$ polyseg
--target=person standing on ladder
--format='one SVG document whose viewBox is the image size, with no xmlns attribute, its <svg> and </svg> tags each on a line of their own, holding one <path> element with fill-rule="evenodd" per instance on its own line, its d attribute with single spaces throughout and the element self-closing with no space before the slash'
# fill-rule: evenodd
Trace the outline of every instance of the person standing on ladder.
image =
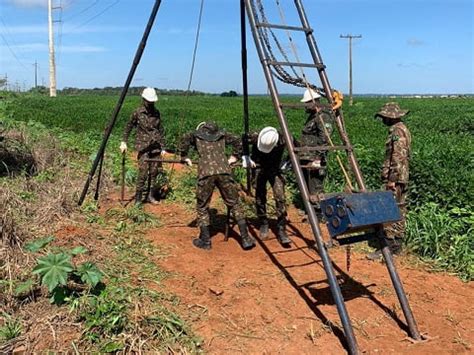
<svg viewBox="0 0 474 355">
<path fill-rule="evenodd" d="M 123 139 L 120 145 L 120 150 L 124 155 L 127 150 L 127 142 L 132 129 L 136 128 L 136 140 L 135 147 L 137 152 L 138 168 L 138 173 L 135 198 L 135 204 L 141 204 L 143 201 L 143 194 L 146 193 L 146 201 L 154 204 L 158 204 L 157 194 L 163 195 L 163 186 L 159 186 L 156 182 L 158 175 L 165 176 L 160 162 L 147 162 L 146 159 L 157 159 L 166 153 L 164 149 L 164 130 L 160 113 L 154 103 L 158 101 L 158 97 L 154 88 L 148 87 L 143 90 L 141 96 L 143 101 L 141 106 L 133 112 L 124 132 Z M 149 179 L 149 185 L 146 187 L 147 179 Z"/>
<path fill-rule="evenodd" d="M 277 240 L 284 246 L 289 246 L 292 242 L 286 233 L 287 215 L 285 193 L 285 181 L 281 170 L 282 160 L 286 145 L 283 136 L 273 127 L 264 127 L 259 133 L 252 133 L 249 140 L 252 145 L 251 158 L 248 165 L 243 163 L 244 169 L 248 166 L 256 169 L 255 180 L 256 187 L 255 196 L 255 200 L 257 216 L 260 224 L 259 231 L 260 239 L 265 240 L 268 238 L 269 228 L 266 205 L 267 201 L 267 182 L 271 185 L 275 202 L 277 221 Z"/>
<path fill-rule="evenodd" d="M 189 150 L 192 146 L 199 154 L 198 171 L 198 178 L 196 191 L 197 205 L 197 222 L 200 228 L 199 237 L 193 240 L 193 246 L 207 250 L 211 248 L 209 207 L 214 189 L 218 188 L 222 198 L 237 222 L 241 236 L 241 245 L 244 250 L 252 249 L 255 245 L 255 239 L 249 235 L 248 229 L 238 192 L 238 188 L 231 174 L 231 169 L 230 165 L 235 164 L 242 153 L 242 143 L 240 138 L 220 130 L 215 122 L 209 121 L 198 125 L 195 131 L 185 134 L 180 143 L 179 151 L 182 159 L 188 166 L 192 166 L 192 162 L 188 157 Z M 225 150 L 229 144 L 233 151 L 229 159 L 226 157 Z M 248 163 L 249 157 L 243 156 L 242 161 Z"/>
<path fill-rule="evenodd" d="M 405 234 L 406 222 L 406 197 L 408 189 L 409 173 L 409 163 L 411 148 L 411 135 L 406 125 L 402 122 L 402 118 L 408 114 L 409 110 L 402 110 L 396 102 L 389 102 L 384 105 L 379 112 L 375 114 L 375 118 L 381 118 L 383 123 L 390 128 L 387 139 L 385 143 L 385 157 L 382 169 L 381 178 L 386 190 L 392 191 L 400 209 L 402 220 L 388 225 L 385 229 L 387 241 L 392 253 L 396 255 L 401 253 L 402 249 L 402 240 Z M 379 260 L 383 257 L 380 248 L 366 257 L 371 260 Z"/>
<path fill-rule="evenodd" d="M 328 107 L 323 106 L 320 101 L 321 95 L 311 89 L 307 89 L 303 97 L 300 101 L 306 104 L 306 112 L 308 116 L 302 131 L 300 145 L 302 147 L 329 146 L 329 138 L 333 130 L 334 119 L 332 110 Z M 322 214 L 319 205 L 320 195 L 324 190 L 324 183 L 327 173 L 327 151 L 317 150 L 301 151 L 300 160 L 303 167 L 304 176 L 309 190 L 310 198 L 311 203 L 315 206 L 318 216 L 321 220 Z"/>
</svg>

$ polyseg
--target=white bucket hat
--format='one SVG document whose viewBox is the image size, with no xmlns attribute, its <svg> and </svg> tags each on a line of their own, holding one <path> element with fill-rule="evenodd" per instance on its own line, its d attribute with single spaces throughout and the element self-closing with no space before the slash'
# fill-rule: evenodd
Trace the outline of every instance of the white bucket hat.
<svg viewBox="0 0 474 355">
<path fill-rule="evenodd" d="M 277 130 L 273 127 L 268 126 L 270 127 L 266 127 L 261 130 L 258 136 L 258 140 L 257 145 L 258 150 L 264 153 L 269 153 L 276 145 L 279 139 L 279 135 Z"/>
<path fill-rule="evenodd" d="M 312 89 L 306 89 L 304 93 L 303 98 L 299 101 L 305 103 L 312 101 L 312 100 L 322 98 L 320 97 L 322 96 Z"/>
<path fill-rule="evenodd" d="M 158 101 L 158 97 L 154 88 L 150 87 L 148 87 L 144 89 L 141 95 L 143 99 L 144 99 L 149 102 L 154 102 Z"/>
</svg>

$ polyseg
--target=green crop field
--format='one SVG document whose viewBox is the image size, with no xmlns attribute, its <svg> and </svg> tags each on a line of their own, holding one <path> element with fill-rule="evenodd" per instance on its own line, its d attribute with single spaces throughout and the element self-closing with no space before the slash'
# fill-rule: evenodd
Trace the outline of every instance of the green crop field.
<svg viewBox="0 0 474 355">
<path fill-rule="evenodd" d="M 410 168 L 410 183 L 407 245 L 420 256 L 433 261 L 437 267 L 458 273 L 465 280 L 473 279 L 474 271 L 474 244 L 472 236 L 474 227 L 474 99 L 446 99 L 434 98 L 430 99 L 397 99 L 401 106 L 412 111 L 406 120 L 413 137 L 413 150 Z M 111 96 L 69 96 L 53 99 L 37 96 L 19 96 L 10 102 L 8 108 L 9 118 L 28 122 L 31 127 L 40 123 L 55 132 L 69 149 L 81 154 L 94 155 L 117 99 Z M 162 114 L 169 148 L 174 148 L 181 134 L 192 129 L 203 120 L 213 119 L 228 131 L 240 134 L 243 130 L 241 98 L 225 98 L 214 96 L 161 96 L 158 106 Z M 366 180 L 370 189 L 380 189 L 380 167 L 383 159 L 386 128 L 372 116 L 386 100 L 381 98 L 357 98 L 353 107 L 344 107 L 347 129 Z M 250 97 L 250 127 L 254 129 L 277 124 L 271 101 L 265 97 Z M 124 104 L 108 147 L 108 156 L 114 162 L 119 162 L 118 147 L 124 126 L 131 113 L 140 103 L 140 97 L 129 97 Z M 333 156 L 331 157 L 327 190 L 341 190 L 343 182 Z M 290 129 L 298 136 L 306 115 L 301 111 L 293 110 L 288 113 Z M 298 97 L 285 97 L 283 101 L 297 101 Z M 91 166 L 84 166 L 82 170 L 86 173 Z"/>
</svg>

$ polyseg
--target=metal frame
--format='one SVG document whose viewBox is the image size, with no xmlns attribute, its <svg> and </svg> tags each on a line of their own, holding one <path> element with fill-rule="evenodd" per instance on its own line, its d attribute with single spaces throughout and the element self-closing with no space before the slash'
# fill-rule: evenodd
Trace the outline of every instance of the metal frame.
<svg viewBox="0 0 474 355">
<path fill-rule="evenodd" d="M 243 107 L 244 129 L 244 145 L 248 155 L 248 136 L 249 128 L 248 105 L 247 72 L 247 57 L 245 19 L 247 14 L 256 47 L 272 99 L 286 143 L 289 155 L 310 224 L 317 246 L 318 252 L 321 257 L 331 290 L 347 340 L 348 351 L 352 354 L 358 354 L 358 346 L 340 288 L 325 244 L 323 240 L 317 217 L 314 209 L 309 200 L 309 193 L 297 155 L 283 109 L 284 105 L 280 102 L 277 87 L 270 66 L 275 64 L 296 65 L 316 68 L 318 73 L 329 104 L 333 105 L 332 92 L 322 59 L 303 7 L 301 0 L 293 0 L 299 15 L 302 27 L 256 23 L 256 17 L 252 5 L 253 0 L 240 0 L 241 39 L 242 53 L 242 72 L 244 103 Z M 271 62 L 265 55 L 265 51 L 257 31 L 259 27 L 265 26 L 290 30 L 303 31 L 306 35 L 307 43 L 315 64 L 305 65 L 298 63 L 291 63 Z M 127 78 L 108 125 L 105 130 L 103 139 L 78 202 L 82 204 L 88 191 L 89 186 L 98 167 L 99 173 L 96 192 L 94 197 L 98 200 L 98 192 L 100 185 L 100 172 L 107 143 L 146 45 L 148 37 L 161 4 L 161 0 L 156 0 L 142 38 L 137 50 Z M 394 263 L 392 255 L 386 241 L 383 227 L 378 227 L 376 233 L 382 245 L 382 252 L 393 284 L 409 327 L 410 336 L 417 340 L 422 340 Z M 343 143 L 353 175 L 361 192 L 367 191 L 359 166 L 344 126 L 342 111 L 338 108 L 335 112 L 335 122 Z M 247 183 L 250 187 L 250 178 Z"/>
<path fill-rule="evenodd" d="M 349 353 L 358 354 L 358 346 L 340 288 L 335 275 L 321 232 L 315 211 L 309 200 L 309 193 L 291 136 L 285 115 L 283 111 L 275 81 L 270 66 L 278 63 L 269 60 L 265 55 L 265 51 L 257 31 L 261 24 L 256 22 L 256 15 L 253 10 L 251 0 L 245 0 L 247 12 L 257 50 L 268 85 L 272 99 L 285 139 L 289 155 L 308 217 L 309 222 L 314 235 L 318 250 L 322 260 L 332 294 L 345 332 Z M 417 340 L 422 340 L 395 266 L 392 255 L 385 239 L 385 233 L 382 226 L 375 231 L 382 245 L 382 252 L 393 284 L 409 327 L 410 336 Z M 329 104 L 333 104 L 332 92 L 322 59 L 303 7 L 301 0 L 294 0 L 303 29 L 305 29 L 306 40 L 315 65 L 296 63 L 300 66 L 315 67 L 318 71 L 319 76 Z M 353 175 L 361 192 L 367 191 L 361 171 L 348 136 L 345 130 L 342 111 L 338 108 L 335 113 L 335 120 L 338 131 L 343 143 L 351 169 Z"/>
</svg>

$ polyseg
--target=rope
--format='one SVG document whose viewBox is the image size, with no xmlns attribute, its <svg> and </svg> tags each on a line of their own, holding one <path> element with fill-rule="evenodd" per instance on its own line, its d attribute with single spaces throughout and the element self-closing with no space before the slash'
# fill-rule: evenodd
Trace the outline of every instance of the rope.
<svg viewBox="0 0 474 355">
<path fill-rule="evenodd" d="M 199 41 L 200 32 L 202 20 L 203 8 L 204 4 L 204 0 L 201 0 L 199 15 L 198 20 L 198 24 L 195 39 L 195 43 L 193 52 L 192 63 L 189 78 L 187 89 L 187 93 L 189 92 L 192 82 L 195 64 L 196 57 Z"/>
<path fill-rule="evenodd" d="M 201 0 L 197 26 L 194 46 L 192 58 L 192 62 L 186 91 L 185 96 L 185 101 L 182 109 L 179 116 L 178 115 L 179 121 L 178 132 L 177 136 L 181 138 L 184 126 L 184 114 L 188 107 L 190 90 L 192 83 L 198 47 L 202 21 L 204 4 L 204 0 Z M 173 178 L 175 164 L 174 163 L 171 165 L 171 169 L 169 177 L 169 182 Z"/>
</svg>

